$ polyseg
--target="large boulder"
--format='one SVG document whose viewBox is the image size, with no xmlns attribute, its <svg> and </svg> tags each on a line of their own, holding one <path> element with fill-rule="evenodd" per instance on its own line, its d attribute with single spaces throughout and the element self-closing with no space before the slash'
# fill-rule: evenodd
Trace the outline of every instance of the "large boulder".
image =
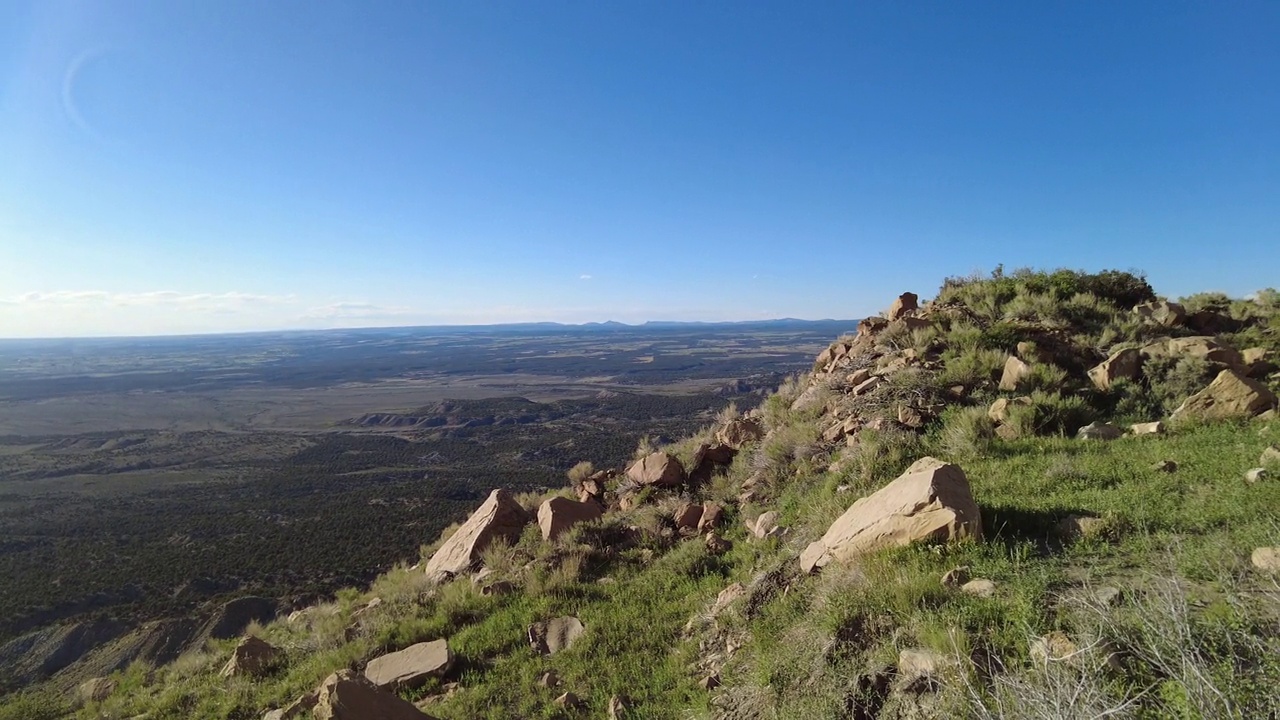
<svg viewBox="0 0 1280 720">
<path fill-rule="evenodd" d="M 927 457 L 916 462 L 901 476 L 871 495 L 857 501 L 833 523 L 823 537 L 806 548 L 801 557 L 802 570 L 810 572 L 835 560 L 842 560 L 887 547 L 896 547 L 924 541 L 952 541 L 969 537 L 978 538 L 982 532 L 980 511 L 972 496 L 966 476 L 959 466 Z"/>
<path fill-rule="evenodd" d="M 716 432 L 716 442 L 740 450 L 745 444 L 760 440 L 764 435 L 764 428 L 757 419 L 742 418 L 729 421 Z"/>
<path fill-rule="evenodd" d="M 494 489 L 488 498 L 440 548 L 426 564 L 425 573 L 429 576 L 445 573 L 461 574 L 469 569 L 479 558 L 482 552 L 496 539 L 504 538 L 513 543 L 517 540 L 530 519 L 529 515 L 519 503 L 504 489 Z"/>
<path fill-rule="evenodd" d="M 569 530 L 573 526 L 579 523 L 592 521 L 602 517 L 603 511 L 599 504 L 593 501 L 581 502 L 562 497 L 553 497 L 543 502 L 537 511 L 537 518 L 544 540 L 550 540 Z"/>
<path fill-rule="evenodd" d="M 429 679 L 444 676 L 453 665 L 454 657 L 446 639 L 439 639 L 434 641 L 418 643 L 402 650 L 381 656 L 370 661 L 365 670 L 365 676 L 371 683 L 386 690 L 413 689 L 421 686 Z"/>
<path fill-rule="evenodd" d="M 679 460 L 670 454 L 658 451 L 650 454 L 636 461 L 627 469 L 627 477 L 638 485 L 648 485 L 662 487 L 677 487 L 683 482 L 685 475 L 684 469 Z"/>
<path fill-rule="evenodd" d="M 1178 327 L 1184 323 L 1186 316 L 1185 308 L 1179 304 L 1166 301 L 1155 301 L 1135 306 L 1133 312 L 1146 322 L 1168 328 Z"/>
<path fill-rule="evenodd" d="M 1277 401 L 1276 395 L 1258 381 L 1243 376 L 1230 368 L 1219 373 L 1209 386 L 1188 398 L 1171 416 L 1176 419 L 1185 418 L 1217 419 L 1256 416 L 1274 407 Z"/>
<path fill-rule="evenodd" d="M 234 677 L 239 676 L 260 677 L 271 671 L 283 658 L 283 652 L 265 641 L 253 636 L 247 636 L 240 641 L 233 651 L 231 657 L 221 671 L 222 677 Z"/>
<path fill-rule="evenodd" d="M 1101 390 L 1109 390 L 1116 381 L 1121 379 L 1130 380 L 1136 380 L 1140 373 L 1142 362 L 1142 355 L 1137 349 L 1129 348 L 1117 351 L 1101 363 L 1088 371 L 1088 376 L 1097 388 Z"/>
<path fill-rule="evenodd" d="M 530 644 L 534 651 L 544 655 L 554 654 L 571 646 L 585 631 L 585 627 L 577 617 L 566 616 L 535 623 L 529 627 L 527 633 Z"/>
<path fill-rule="evenodd" d="M 115 680 L 101 677 L 96 677 L 83 682 L 78 687 L 78 694 L 81 701 L 85 703 L 94 702 L 101 702 L 105 700 L 115 691 L 117 684 Z"/>
<path fill-rule="evenodd" d="M 348 670 L 340 670 L 327 678 L 315 693 L 315 703 L 311 710 L 312 717 L 316 720 L 432 720 L 432 717 L 422 712 L 412 704 L 385 690 L 379 688 L 362 676 Z"/>
<path fill-rule="evenodd" d="M 887 319 L 891 321 L 897 320 L 911 313 L 915 312 L 918 308 L 918 296 L 913 293 L 907 292 L 900 295 L 891 306 L 888 313 Z"/>
<path fill-rule="evenodd" d="M 1010 356 L 1006 361 L 999 384 L 999 390 L 1011 392 L 1018 390 L 1031 373 L 1031 366 L 1027 363 L 1015 356 Z"/>
</svg>

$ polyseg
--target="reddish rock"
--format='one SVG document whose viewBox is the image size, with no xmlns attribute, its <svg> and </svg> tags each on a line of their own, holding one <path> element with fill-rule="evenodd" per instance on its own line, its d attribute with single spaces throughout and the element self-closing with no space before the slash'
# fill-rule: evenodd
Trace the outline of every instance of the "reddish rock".
<svg viewBox="0 0 1280 720">
<path fill-rule="evenodd" d="M 504 538 L 514 544 L 530 520 L 529 515 L 509 493 L 502 489 L 495 489 L 489 497 L 441 547 L 427 563 L 423 573 L 429 576 L 437 576 L 443 573 L 461 574 L 469 569 L 479 558 L 481 554 L 495 539 Z"/>
<path fill-rule="evenodd" d="M 638 485 L 649 485 L 661 487 L 675 487 L 684 482 L 685 472 L 679 460 L 670 454 L 663 452 L 654 452 L 641 459 L 636 461 L 627 469 L 627 477 Z"/>
<path fill-rule="evenodd" d="M 594 501 L 580 502 L 562 497 L 554 497 L 542 502 L 537 514 L 538 521 L 544 541 L 554 539 L 577 524 L 598 519 L 604 515 L 600 505 Z"/>
</svg>

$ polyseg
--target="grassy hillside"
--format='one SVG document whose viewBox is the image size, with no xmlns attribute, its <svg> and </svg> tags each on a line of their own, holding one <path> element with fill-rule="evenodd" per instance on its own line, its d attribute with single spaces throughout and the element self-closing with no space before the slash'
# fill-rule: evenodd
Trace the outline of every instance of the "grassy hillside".
<svg viewBox="0 0 1280 720">
<path fill-rule="evenodd" d="M 1198 294 L 1175 306 L 1161 304 L 1143 279 L 1126 273 L 998 272 L 989 277 L 949 278 L 933 301 L 917 307 L 905 296 L 882 322 L 866 321 L 859 337 L 841 338 L 807 374 L 786 383 L 753 414 L 766 432 L 712 477 L 671 490 L 633 489 L 620 474 L 606 481 L 606 515 L 546 542 L 533 522 L 516 543 L 497 542 L 482 554 L 488 582 L 509 580 L 515 592 L 486 595 L 467 575 L 442 582 L 405 563 L 372 584 L 253 632 L 285 652 L 286 662 L 263 678 L 219 677 L 234 642 L 216 643 L 165 668 L 134 667 L 118 675 L 104 700 L 87 702 L 40 690 L 6 699 L 0 718 L 257 718 L 313 689 L 331 673 L 421 641 L 446 638 L 457 659 L 448 675 L 402 694 L 436 718 L 559 718 L 616 717 L 843 718 L 1011 717 L 1260 718 L 1280 713 L 1280 582 L 1249 559 L 1255 548 L 1280 545 L 1280 467 L 1253 483 L 1244 477 L 1280 439 L 1275 409 L 1216 418 L 1175 409 L 1227 371 L 1277 389 L 1280 377 L 1266 359 L 1280 357 L 1280 298 L 1271 290 L 1246 301 Z M 960 465 L 982 512 L 982 539 L 913 544 L 802 573 L 798 556 L 856 500 L 882 487 L 926 454 Z M 577 616 L 587 631 L 572 647 L 547 657 L 530 648 L 525 628 L 561 614 Z M 721 503 L 726 515 L 711 539 L 677 527 L 675 513 L 690 501 Z M 1164 433 L 1104 440 L 1077 439 L 1076 430 L 1093 421 L 1128 424 L 1164 420 Z M 701 432 L 663 449 L 692 467 L 695 453 L 736 417 L 731 410 Z M 1088 371 L 1129 349 L 1140 352 L 1140 369 L 1100 381 Z M 960 588 L 941 579 L 954 569 L 995 586 Z M 760 538 L 747 527 L 765 512 L 776 512 L 777 529 Z M 519 498 L 532 511 L 546 497 Z M 581 702 L 556 702 L 567 691 Z"/>
</svg>

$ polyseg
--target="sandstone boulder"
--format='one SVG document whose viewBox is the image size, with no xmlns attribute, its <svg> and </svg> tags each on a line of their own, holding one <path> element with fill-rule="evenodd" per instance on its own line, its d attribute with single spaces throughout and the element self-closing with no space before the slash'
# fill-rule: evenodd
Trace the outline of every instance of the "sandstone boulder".
<svg viewBox="0 0 1280 720">
<path fill-rule="evenodd" d="M 749 528 L 754 536 L 762 539 L 771 535 L 779 528 L 779 513 L 776 511 L 767 511 L 758 516 Z"/>
<path fill-rule="evenodd" d="M 534 651 L 544 655 L 550 655 L 570 647 L 585 631 L 585 627 L 578 618 L 569 616 L 555 618 L 547 621 L 535 623 L 529 627 L 527 633 L 530 644 Z"/>
<path fill-rule="evenodd" d="M 968 537 L 979 538 L 982 533 L 980 511 L 972 496 L 966 476 L 959 466 L 927 457 L 914 463 L 904 474 L 873 494 L 857 501 L 831 526 L 823 537 L 806 548 L 801 557 L 802 570 L 810 572 L 835 560 L 841 560 L 883 548 L 901 546 L 923 541 L 953 541 Z"/>
<path fill-rule="evenodd" d="M 1159 435 L 1165 433 L 1165 427 L 1163 423 L 1159 421 L 1153 421 L 1155 422 L 1137 423 L 1130 425 L 1130 431 L 1134 436 Z"/>
<path fill-rule="evenodd" d="M 593 501 L 581 502 L 562 497 L 554 497 L 542 502 L 537 513 L 538 523 L 544 540 L 552 540 L 579 523 L 592 521 L 602 517 L 603 511 L 599 504 Z"/>
<path fill-rule="evenodd" d="M 996 590 L 996 583 L 988 579 L 975 579 L 966 583 L 960 587 L 960 591 L 966 594 L 977 597 L 986 598 L 994 597 Z"/>
<path fill-rule="evenodd" d="M 509 493 L 502 489 L 495 489 L 488 498 L 467 520 L 435 553 L 427 563 L 423 572 L 430 577 L 444 573 L 461 574 L 469 569 L 479 558 L 482 552 L 496 539 L 504 538 L 513 543 L 518 540 L 525 526 L 530 521 L 529 515 Z"/>
<path fill-rule="evenodd" d="M 317 720 L 432 720 L 430 716 L 417 709 L 414 705 L 385 690 L 380 689 L 363 677 L 349 670 L 341 670 L 326 678 L 315 694 L 315 702 L 310 715 Z M 306 717 L 300 713 L 297 717 Z"/>
<path fill-rule="evenodd" d="M 971 570 L 969 566 L 958 566 L 946 572 L 942 577 L 940 582 L 944 587 L 953 588 L 958 588 L 969 582 L 971 578 Z"/>
<path fill-rule="evenodd" d="M 855 386 L 851 391 L 852 396 L 859 396 L 867 394 L 871 392 L 880 386 L 884 382 L 884 378 L 879 376 L 873 376 Z"/>
<path fill-rule="evenodd" d="M 1268 359 L 1268 349 L 1255 347 L 1243 350 L 1241 354 L 1243 371 L 1249 378 L 1262 378 L 1275 370 L 1277 366 Z"/>
<path fill-rule="evenodd" d="M 1251 562 L 1254 567 L 1261 571 L 1280 574 L 1280 547 L 1259 547 L 1254 550 L 1251 555 Z"/>
<path fill-rule="evenodd" d="M 1023 396 L 1015 398 L 999 398 L 992 403 L 988 410 L 988 417 L 997 424 L 1001 424 L 1008 421 L 1011 407 L 1018 405 L 1029 406 L 1033 403 L 1030 397 Z"/>
<path fill-rule="evenodd" d="M 859 322 L 857 328 L 857 336 L 860 338 L 874 336 L 887 327 L 889 321 L 884 318 L 878 317 L 868 317 Z"/>
<path fill-rule="evenodd" d="M 1208 363 L 1215 363 L 1233 368 L 1240 368 L 1243 364 L 1243 359 L 1233 346 L 1225 345 L 1211 337 L 1204 336 L 1194 337 L 1177 337 L 1165 342 L 1164 353 L 1173 357 L 1198 357 Z M 1151 346 L 1146 346 L 1142 351 L 1148 351 Z"/>
<path fill-rule="evenodd" d="M 658 451 L 650 454 L 632 464 L 627 471 L 628 478 L 638 485 L 645 485 L 661 487 L 677 487 L 684 481 L 685 471 L 679 460 L 670 454 Z"/>
<path fill-rule="evenodd" d="M 283 652 L 265 641 L 253 636 L 247 636 L 240 641 L 234 649 L 231 657 L 220 672 L 223 677 L 235 677 L 239 676 L 260 677 L 266 674 L 276 666 L 283 658 Z"/>
<path fill-rule="evenodd" d="M 1280 468 L 1280 446 L 1271 445 L 1264 449 L 1260 457 L 1260 465 L 1267 467 L 1275 467 Z"/>
<path fill-rule="evenodd" d="M 1168 328 L 1179 327 L 1184 323 L 1186 316 L 1185 309 L 1179 304 L 1166 301 L 1154 301 L 1136 306 L 1133 312 L 1148 323 Z"/>
<path fill-rule="evenodd" d="M 1090 379 L 1099 390 L 1109 390 L 1115 382 L 1120 379 L 1135 380 L 1139 377 L 1142 363 L 1142 356 L 1137 349 L 1128 348 L 1117 351 L 1101 363 L 1088 371 L 1088 375 Z"/>
<path fill-rule="evenodd" d="M 676 509 L 673 518 L 677 529 L 693 530 L 698 528 L 704 509 L 703 504 L 685 503 Z"/>
<path fill-rule="evenodd" d="M 1095 421 L 1079 429 L 1077 433 L 1077 438 L 1084 440 L 1114 440 L 1124 436 L 1124 431 L 1113 425 L 1100 421 Z"/>
<path fill-rule="evenodd" d="M 434 641 L 418 643 L 402 650 L 381 656 L 370 661 L 365 670 L 365 677 L 372 683 L 380 688 L 396 691 L 400 689 L 413 689 L 421 686 L 430 678 L 443 677 L 453 665 L 454 657 L 446 639 L 439 639 Z"/>
<path fill-rule="evenodd" d="M 1032 660 L 1041 664 L 1045 664 L 1052 660 L 1069 660 L 1079 652 L 1078 647 L 1070 638 L 1060 631 L 1055 630 L 1033 641 L 1030 646 L 1029 653 Z"/>
<path fill-rule="evenodd" d="M 1244 478 L 1247 483 L 1252 484 L 1263 481 L 1268 479 L 1270 474 L 1265 468 L 1258 467 L 1246 471 Z"/>
<path fill-rule="evenodd" d="M 720 504 L 712 501 L 706 501 L 702 507 L 702 512 L 697 523 L 697 528 L 700 532 L 711 529 L 719 525 L 723 517 L 724 509 Z"/>
<path fill-rule="evenodd" d="M 1232 369 L 1222 370 L 1208 387 L 1188 398 L 1173 414 L 1173 418 L 1183 418 L 1220 419 L 1238 417 L 1254 417 L 1276 406 L 1276 396 L 1267 387 L 1256 381 L 1242 376 Z"/>
<path fill-rule="evenodd" d="M 887 315 L 887 320 L 894 321 L 918 310 L 918 297 L 915 293 L 905 292 L 896 299 L 891 306 Z"/>
<path fill-rule="evenodd" d="M 715 438 L 717 442 L 735 449 L 740 449 L 746 444 L 760 440 L 764 435 L 764 429 L 761 423 L 755 419 L 742 418 L 730 421 L 718 430 Z"/>
<path fill-rule="evenodd" d="M 77 689 L 77 693 L 81 701 L 85 703 L 94 702 L 101 702 L 107 699 L 115 690 L 117 686 L 115 681 L 107 678 L 97 677 L 86 681 L 80 684 Z"/>
<path fill-rule="evenodd" d="M 1016 357 L 1010 356 L 1005 364 L 999 384 L 1000 391 L 1012 392 L 1018 390 L 1031 373 L 1031 365 Z"/>
</svg>

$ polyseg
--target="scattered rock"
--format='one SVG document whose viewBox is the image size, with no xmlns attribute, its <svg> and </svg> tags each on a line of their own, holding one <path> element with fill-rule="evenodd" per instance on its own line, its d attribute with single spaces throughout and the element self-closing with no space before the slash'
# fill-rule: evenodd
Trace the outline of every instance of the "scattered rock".
<svg viewBox="0 0 1280 720">
<path fill-rule="evenodd" d="M 969 582 L 971 578 L 970 566 L 959 566 L 948 571 L 941 577 L 941 583 L 944 587 L 953 588 L 957 588 Z"/>
<path fill-rule="evenodd" d="M 115 690 L 118 684 L 113 680 L 101 677 L 96 677 L 81 683 L 76 690 L 80 700 L 85 703 L 94 702 L 104 702 Z"/>
<path fill-rule="evenodd" d="M 1093 600 L 1098 604 L 1105 607 L 1115 606 L 1123 599 L 1123 593 L 1119 588 L 1108 585 L 1094 587 L 1091 594 Z"/>
<path fill-rule="evenodd" d="M 220 673 L 222 677 L 260 677 L 265 675 L 277 665 L 283 658 L 283 652 L 266 642 L 254 636 L 247 636 L 240 641 L 232 652 L 232 656 L 225 665 Z"/>
<path fill-rule="evenodd" d="M 1169 460 L 1163 460 L 1152 466 L 1152 469 L 1157 472 L 1172 473 L 1177 472 L 1178 466 L 1176 462 Z"/>
<path fill-rule="evenodd" d="M 454 657 L 446 639 L 439 639 L 434 641 L 418 643 L 402 650 L 384 655 L 369 661 L 364 674 L 369 681 L 380 688 L 395 691 L 420 687 L 430 678 L 443 677 L 453 665 Z"/>
<path fill-rule="evenodd" d="M 851 394 L 856 397 L 867 394 L 873 391 L 885 382 L 884 378 L 879 376 L 875 376 L 869 378 L 851 389 Z"/>
<path fill-rule="evenodd" d="M 718 674 L 711 674 L 704 677 L 699 681 L 699 685 L 703 690 L 708 691 L 712 690 L 720 686 L 721 682 Z"/>
<path fill-rule="evenodd" d="M 538 682 L 539 685 L 544 688 L 553 688 L 558 686 L 561 684 L 561 680 L 558 674 L 554 670 L 550 670 L 542 675 Z"/>
<path fill-rule="evenodd" d="M 622 696 L 616 695 L 612 695 L 608 702 L 607 709 L 609 720 L 623 720 L 625 715 L 630 709 L 629 703 Z"/>
<path fill-rule="evenodd" d="M 861 368 L 847 375 L 845 379 L 845 384 L 850 387 L 855 387 L 871 378 L 871 372 L 869 368 Z"/>
<path fill-rule="evenodd" d="M 1124 431 L 1113 425 L 1099 421 L 1095 421 L 1077 430 L 1077 439 L 1088 440 L 1102 440 L 1106 441 L 1118 439 L 1124 435 Z"/>
<path fill-rule="evenodd" d="M 505 580 L 498 580 L 481 585 L 480 590 L 481 595 L 486 596 L 502 596 L 512 594 L 515 590 L 515 586 L 512 582 Z"/>
<path fill-rule="evenodd" d="M 1268 350 L 1254 347 L 1246 349 L 1241 352 L 1243 373 L 1251 378 L 1260 379 L 1265 377 L 1276 369 L 1276 364 L 1267 359 Z"/>
<path fill-rule="evenodd" d="M 1108 390 L 1118 379 L 1135 380 L 1139 377 L 1142 363 L 1142 356 L 1138 350 L 1130 348 L 1120 350 L 1114 353 L 1106 360 L 1088 371 L 1088 376 L 1097 388 L 1101 390 Z"/>
<path fill-rule="evenodd" d="M 1173 414 L 1173 418 L 1195 417 L 1205 419 L 1219 419 L 1237 417 L 1252 417 L 1271 409 L 1276 403 L 1276 396 L 1267 387 L 1256 381 L 1242 376 L 1230 369 L 1222 371 L 1208 387 L 1188 398 Z"/>
<path fill-rule="evenodd" d="M 724 588 L 718 595 L 711 608 L 710 613 L 713 618 L 717 616 L 736 600 L 745 596 L 747 592 L 746 588 L 742 583 L 736 582 Z"/>
<path fill-rule="evenodd" d="M 719 503 L 708 501 L 703 503 L 701 516 L 699 518 L 696 527 L 701 532 L 718 526 L 723 518 L 724 509 Z"/>
<path fill-rule="evenodd" d="M 1164 424 L 1158 420 L 1153 422 L 1137 423 L 1130 425 L 1130 432 L 1136 436 L 1157 435 L 1164 434 L 1165 430 Z"/>
<path fill-rule="evenodd" d="M 1251 555 L 1251 562 L 1254 567 L 1262 571 L 1273 573 L 1280 573 L 1280 547 L 1259 547 L 1254 550 Z"/>
<path fill-rule="evenodd" d="M 318 720 L 430 720 L 431 716 L 425 714 L 410 703 L 387 691 L 380 689 L 361 676 L 349 670 L 340 670 L 327 678 L 315 693 L 315 702 L 310 714 Z M 300 713 L 295 717 L 306 717 Z"/>
<path fill-rule="evenodd" d="M 903 546 L 916 542 L 935 541 L 953 541 L 968 537 L 979 538 L 982 531 L 979 507 L 974 500 L 965 474 L 959 466 L 928 457 L 916 462 L 901 476 L 871 495 L 857 501 L 832 524 L 823 538 L 809 545 L 801 555 L 801 569 L 808 573 L 829 563 L 883 548 Z"/>
<path fill-rule="evenodd" d="M 582 701 L 572 692 L 565 692 L 554 700 L 555 705 L 568 709 L 574 709 L 582 707 Z"/>
<path fill-rule="evenodd" d="M 778 523 L 779 513 L 776 511 L 767 511 L 756 518 L 755 522 L 751 524 L 750 529 L 754 536 L 762 539 L 774 533 L 779 527 Z"/>
<path fill-rule="evenodd" d="M 433 555 L 423 571 L 429 576 L 445 572 L 459 574 L 468 570 L 479 558 L 484 549 L 497 538 L 504 538 L 514 544 L 530 519 L 529 515 L 505 489 L 494 489 L 488 498 L 468 519 Z"/>
<path fill-rule="evenodd" d="M 922 679 L 939 679 L 942 674 L 955 665 L 956 661 L 938 652 L 922 648 L 901 649 L 898 659 L 898 673 L 906 685 Z"/>
<path fill-rule="evenodd" d="M 676 509 L 674 516 L 675 525 L 679 529 L 695 530 L 699 528 L 704 509 L 702 504 L 686 503 Z"/>
<path fill-rule="evenodd" d="M 529 627 L 527 634 L 531 647 L 537 652 L 544 655 L 554 654 L 569 647 L 585 632 L 585 628 L 578 618 L 570 616 L 564 616 L 541 622 L 535 623 Z"/>
<path fill-rule="evenodd" d="M 1280 466 L 1280 447 L 1273 445 L 1264 449 L 1260 457 L 1260 465 L 1264 466 Z"/>
<path fill-rule="evenodd" d="M 857 335 L 859 338 L 868 337 L 872 337 L 888 327 L 889 321 L 881 317 L 868 317 L 859 322 L 857 328 Z"/>
<path fill-rule="evenodd" d="M 635 462 L 627 469 L 627 477 L 640 486 L 648 485 L 660 487 L 677 487 L 684 481 L 685 472 L 683 467 L 678 459 L 667 453 L 658 451 L 651 454 Z"/>
<path fill-rule="evenodd" d="M 1243 359 L 1240 353 L 1233 348 L 1218 342 L 1213 336 L 1196 336 L 1192 337 L 1176 338 L 1146 346 L 1142 350 L 1143 354 L 1151 356 L 1165 355 L 1175 357 L 1198 357 L 1208 362 L 1234 369 L 1242 369 Z"/>
<path fill-rule="evenodd" d="M 918 310 L 918 297 L 915 293 L 905 292 L 896 299 L 891 306 L 887 315 L 888 321 L 894 321 L 904 317 Z"/>
<path fill-rule="evenodd" d="M 1027 406 L 1031 405 L 1032 401 L 1030 397 L 1023 396 L 1015 398 L 1000 398 L 994 401 L 988 410 L 988 416 L 994 423 L 1001 424 L 1007 422 L 1009 418 L 1009 411 L 1011 406 L 1016 405 L 1022 405 Z"/>
<path fill-rule="evenodd" d="M 794 412 L 802 412 L 819 406 L 824 399 L 825 393 L 824 389 L 818 385 L 811 385 L 804 390 L 789 408 Z"/>
<path fill-rule="evenodd" d="M 544 540 L 551 540 L 559 536 L 577 524 L 596 520 L 603 516 L 602 508 L 595 502 L 579 502 L 563 497 L 553 497 L 543 502 L 537 512 L 538 523 Z"/>
<path fill-rule="evenodd" d="M 1031 642 L 1029 653 L 1032 660 L 1041 664 L 1045 664 L 1052 660 L 1068 660 L 1077 654 L 1079 650 L 1075 643 L 1070 638 L 1060 631 L 1053 631 Z"/>
<path fill-rule="evenodd" d="M 996 583 L 988 579 L 975 579 L 966 583 L 960 587 L 961 592 L 970 595 L 982 598 L 994 597 L 996 590 Z"/>
<path fill-rule="evenodd" d="M 732 548 L 732 543 L 726 539 L 723 538 L 714 532 L 708 532 L 705 537 L 704 542 L 706 548 L 709 554 L 717 556 L 729 552 Z"/>
<path fill-rule="evenodd" d="M 1031 373 L 1031 365 L 1014 356 L 1010 356 L 1005 364 L 999 385 L 1000 391 L 1012 392 L 1018 390 Z"/>
<path fill-rule="evenodd" d="M 1069 515 L 1059 522 L 1057 527 L 1059 535 L 1065 539 L 1088 538 L 1100 536 L 1106 530 L 1106 521 L 1102 518 L 1078 515 Z"/>
<path fill-rule="evenodd" d="M 1259 467 L 1248 470 L 1245 474 L 1244 478 L 1246 482 L 1251 484 L 1266 480 L 1269 478 L 1269 472 L 1264 468 Z"/>
</svg>

